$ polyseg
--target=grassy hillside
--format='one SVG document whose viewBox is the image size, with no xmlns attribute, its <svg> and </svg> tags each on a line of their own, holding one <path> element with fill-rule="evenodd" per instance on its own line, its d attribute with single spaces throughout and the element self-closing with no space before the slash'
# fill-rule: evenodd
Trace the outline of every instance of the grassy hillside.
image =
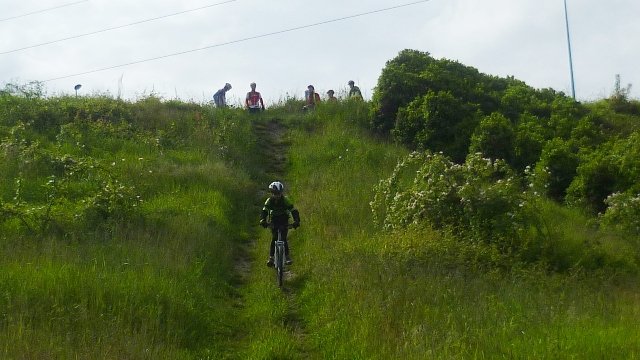
<svg viewBox="0 0 640 360">
<path fill-rule="evenodd" d="M 350 115 L 319 113 L 312 121 L 316 122 L 317 131 L 294 130 L 292 136 L 290 177 L 305 222 L 295 249 L 302 259 L 295 270 L 300 278 L 298 303 L 306 326 L 307 339 L 322 358 L 489 358 L 504 357 L 527 358 L 595 358 L 605 356 L 615 358 L 631 358 L 640 355 L 640 332 L 634 322 L 640 312 L 636 275 L 619 276 L 616 268 L 586 270 L 578 265 L 563 273 L 549 272 L 544 261 L 531 264 L 504 260 L 491 244 L 463 241 L 448 231 L 434 231 L 424 225 L 390 233 L 382 231 L 374 224 L 369 204 L 373 197 L 373 189 L 380 179 L 389 176 L 397 161 L 404 158 L 406 151 L 370 138 Z M 554 241 L 579 243 L 556 246 L 582 252 L 583 240 L 600 238 L 605 235 L 583 230 L 587 220 L 577 213 L 546 204 L 548 229 L 558 235 Z M 635 247 L 618 247 L 613 252 L 623 250 L 638 254 L 637 242 Z"/>
<path fill-rule="evenodd" d="M 258 172 L 251 125 L 243 115 L 179 102 L 164 102 L 152 97 L 131 103 L 105 98 L 46 98 L 3 94 L 0 106 L 2 218 L 0 244 L 0 357 L 7 358 L 217 358 L 230 352 L 239 329 L 234 322 L 238 315 L 236 259 L 242 256 L 241 244 L 248 242 L 252 229 L 256 188 L 253 173 Z"/>
<path fill-rule="evenodd" d="M 27 93 L 0 93 L 1 180 L 0 274 L 0 356 L 4 358 L 204 359 L 209 358 L 255 359 L 524 358 L 640 358 L 640 298 L 637 267 L 640 250 L 637 237 L 594 226 L 594 218 L 540 197 L 535 203 L 536 225 L 526 230 L 545 242 L 531 244 L 529 256 L 511 253 L 491 242 L 477 241 L 455 227 L 433 227 L 423 220 L 409 226 L 385 227 L 374 217 L 380 186 L 409 155 L 409 150 L 369 134 L 370 110 L 368 103 L 350 102 L 324 106 L 312 113 L 302 113 L 295 99 L 255 117 L 236 109 L 213 109 L 208 106 L 148 98 L 132 103 L 106 98 L 47 98 Z M 281 179 L 302 217 L 302 226 L 289 234 L 294 262 L 282 290 L 276 286 L 273 271 L 265 266 L 270 235 L 256 225 L 268 182 Z M 400 188 L 420 187 L 419 168 L 405 167 L 398 177 Z"/>
</svg>

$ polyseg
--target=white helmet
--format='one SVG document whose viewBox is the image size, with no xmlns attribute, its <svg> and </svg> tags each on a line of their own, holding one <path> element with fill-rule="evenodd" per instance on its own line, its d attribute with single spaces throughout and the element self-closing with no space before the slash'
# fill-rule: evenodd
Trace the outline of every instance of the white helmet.
<svg viewBox="0 0 640 360">
<path fill-rule="evenodd" d="M 284 190 L 284 186 L 281 182 L 277 181 L 273 182 L 269 185 L 269 191 L 274 194 L 282 194 L 282 193 Z"/>
</svg>

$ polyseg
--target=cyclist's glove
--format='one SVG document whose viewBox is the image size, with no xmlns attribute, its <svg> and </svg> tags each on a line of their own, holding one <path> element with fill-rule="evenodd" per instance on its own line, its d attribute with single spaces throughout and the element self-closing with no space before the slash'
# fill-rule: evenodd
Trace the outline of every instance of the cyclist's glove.
<svg viewBox="0 0 640 360">
<path fill-rule="evenodd" d="M 295 223 L 294 221 L 292 225 L 294 229 L 296 229 L 300 226 L 300 222 L 296 221 Z"/>
<path fill-rule="evenodd" d="M 260 224 L 263 228 L 267 228 L 268 226 L 268 224 L 266 220 L 262 219 L 260 222 Z"/>
</svg>

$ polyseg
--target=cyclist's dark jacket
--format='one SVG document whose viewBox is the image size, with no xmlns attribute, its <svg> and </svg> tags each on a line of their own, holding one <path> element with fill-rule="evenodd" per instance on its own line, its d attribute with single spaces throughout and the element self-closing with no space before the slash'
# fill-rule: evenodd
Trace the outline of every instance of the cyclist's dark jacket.
<svg viewBox="0 0 640 360">
<path fill-rule="evenodd" d="M 261 220 L 267 220 L 267 216 L 273 224 L 288 224 L 290 214 L 293 218 L 294 222 L 300 222 L 299 213 L 290 200 L 284 195 L 278 199 L 274 197 L 270 197 L 266 200 L 260 216 Z"/>
</svg>

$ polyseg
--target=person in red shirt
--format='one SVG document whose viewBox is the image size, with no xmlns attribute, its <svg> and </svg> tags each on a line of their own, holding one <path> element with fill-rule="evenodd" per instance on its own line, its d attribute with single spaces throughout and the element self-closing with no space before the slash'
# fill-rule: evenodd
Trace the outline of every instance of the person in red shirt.
<svg viewBox="0 0 640 360">
<path fill-rule="evenodd" d="M 247 110 L 251 113 L 256 113 L 265 110 L 264 102 L 259 92 L 255 91 L 256 87 L 256 83 L 250 83 L 251 91 L 247 93 L 245 102 Z"/>
<path fill-rule="evenodd" d="M 306 110 L 312 110 L 315 108 L 316 104 L 319 104 L 321 100 L 319 94 L 315 92 L 314 86 L 310 84 L 305 92 L 306 104 L 303 109 Z"/>
</svg>

